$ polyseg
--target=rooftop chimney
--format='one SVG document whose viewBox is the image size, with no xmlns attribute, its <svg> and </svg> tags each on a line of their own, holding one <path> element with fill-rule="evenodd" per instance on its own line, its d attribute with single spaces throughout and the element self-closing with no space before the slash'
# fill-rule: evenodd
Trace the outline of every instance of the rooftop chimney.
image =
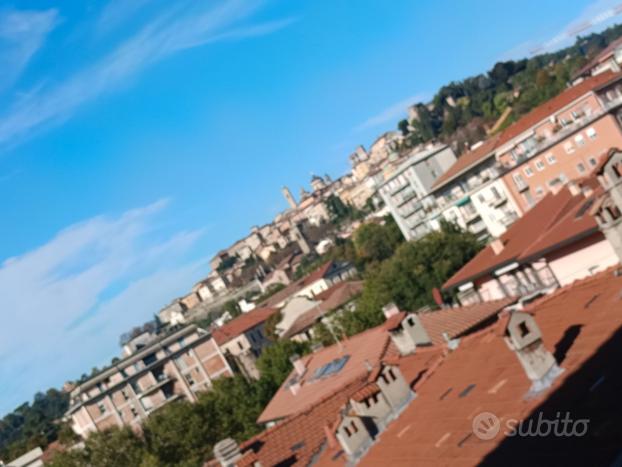
<svg viewBox="0 0 622 467">
<path fill-rule="evenodd" d="M 292 364 L 296 372 L 297 376 L 301 377 L 304 373 L 305 373 L 306 369 L 305 365 L 300 356 L 296 354 L 295 354 L 290 357 L 290 361 Z"/>
<path fill-rule="evenodd" d="M 524 369 L 527 376 L 532 382 L 530 393 L 537 393 L 549 387 L 557 376 L 561 374 L 563 370 L 558 365 L 553 355 L 545 347 L 542 338 L 542 334 L 534 318 L 531 314 L 521 311 L 511 311 L 508 317 L 503 331 L 506 343 L 510 349 L 514 351 Z"/>
<path fill-rule="evenodd" d="M 386 319 L 388 319 L 393 316 L 398 314 L 400 311 L 396 304 L 392 302 L 383 307 L 383 312 L 384 314 Z"/>
<path fill-rule="evenodd" d="M 231 467 L 235 466 L 236 461 L 242 457 L 241 454 L 240 449 L 236 441 L 231 438 L 227 438 L 220 441 L 214 446 L 213 451 L 214 455 L 222 467 Z"/>
<path fill-rule="evenodd" d="M 577 196 L 581 194 L 582 192 L 580 186 L 574 181 L 572 181 L 567 184 L 567 186 L 572 196 Z"/>
<path fill-rule="evenodd" d="M 499 255 L 503 250 L 504 248 L 504 244 L 502 239 L 498 238 L 497 238 L 490 243 L 491 248 L 492 248 L 495 255 Z"/>
</svg>

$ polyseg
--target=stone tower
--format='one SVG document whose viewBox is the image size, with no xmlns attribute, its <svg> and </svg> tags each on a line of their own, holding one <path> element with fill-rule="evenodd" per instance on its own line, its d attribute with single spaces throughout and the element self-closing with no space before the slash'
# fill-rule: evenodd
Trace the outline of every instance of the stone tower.
<svg viewBox="0 0 622 467">
<path fill-rule="evenodd" d="M 287 186 L 282 187 L 282 192 L 289 205 L 292 209 L 296 209 L 297 208 L 297 204 L 291 192 Z"/>
</svg>

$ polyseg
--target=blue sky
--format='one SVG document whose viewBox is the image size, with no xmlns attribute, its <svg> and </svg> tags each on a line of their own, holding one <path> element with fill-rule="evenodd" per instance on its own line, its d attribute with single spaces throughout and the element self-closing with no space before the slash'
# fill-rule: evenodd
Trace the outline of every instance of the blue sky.
<svg viewBox="0 0 622 467">
<path fill-rule="evenodd" d="M 379 1 L 303 0 L 188 1 L 124 0 L 65 2 L 19 0 L 0 3 L 0 326 L 0 415 L 35 394 L 104 364 L 117 353 L 118 335 L 151 317 L 159 308 L 209 272 L 206 262 L 213 253 L 246 233 L 252 225 L 265 223 L 286 206 L 279 189 L 286 183 L 296 194 L 313 173 L 339 175 L 347 169 L 347 155 L 359 144 L 368 144 L 383 131 L 394 128 L 410 103 L 430 97 L 441 84 L 487 70 L 498 60 L 526 56 L 535 45 L 564 46 L 568 29 L 609 9 L 616 1 L 559 0 L 515 2 L 501 8 L 493 0 L 416 2 L 408 0 Z M 599 29 L 619 18 L 600 18 Z"/>
</svg>

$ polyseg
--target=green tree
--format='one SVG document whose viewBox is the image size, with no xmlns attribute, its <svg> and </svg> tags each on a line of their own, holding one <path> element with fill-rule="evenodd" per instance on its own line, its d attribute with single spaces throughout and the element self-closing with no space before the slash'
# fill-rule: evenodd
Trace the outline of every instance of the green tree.
<svg viewBox="0 0 622 467">
<path fill-rule="evenodd" d="M 383 322 L 382 307 L 393 300 L 402 310 L 414 310 L 427 305 L 434 305 L 432 289 L 441 287 L 443 283 L 472 258 L 483 246 L 473 234 L 464 231 L 454 224 L 443 223 L 440 230 L 431 233 L 417 241 L 404 243 L 398 247 L 393 256 L 368 272 L 363 292 L 357 303 L 356 312 L 343 314 L 338 321 L 347 334 L 353 334 Z"/>
<path fill-rule="evenodd" d="M 275 388 L 278 388 L 289 374 L 293 368 L 290 359 L 294 354 L 303 355 L 309 352 L 310 348 L 308 344 L 289 340 L 280 340 L 269 347 L 265 348 L 257 361 L 257 366 L 260 372 L 262 379 Z"/>
<path fill-rule="evenodd" d="M 228 300 L 223 306 L 224 310 L 228 312 L 231 316 L 232 319 L 237 317 L 241 315 L 242 311 L 237 301 L 233 300 Z"/>
<path fill-rule="evenodd" d="M 358 228 L 354 234 L 354 245 L 357 258 L 363 265 L 370 262 L 377 262 L 385 260 L 392 256 L 396 248 L 404 239 L 397 225 L 390 215 L 385 220 L 385 225 L 381 225 L 373 223 L 365 224 Z"/>
</svg>

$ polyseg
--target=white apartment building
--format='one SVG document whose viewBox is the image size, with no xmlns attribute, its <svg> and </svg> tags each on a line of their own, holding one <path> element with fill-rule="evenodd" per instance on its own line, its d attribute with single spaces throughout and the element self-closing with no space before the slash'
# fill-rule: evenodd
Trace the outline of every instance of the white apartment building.
<svg viewBox="0 0 622 467">
<path fill-rule="evenodd" d="M 392 214 L 404 236 L 408 240 L 419 238 L 430 231 L 431 227 L 427 219 L 428 212 L 434 208 L 433 199 L 428 196 L 436 180 L 456 162 L 456 157 L 452 149 L 445 145 L 439 145 L 413 152 L 406 160 L 397 166 L 390 177 L 386 179 L 379 189 L 378 193 Z"/>
</svg>

